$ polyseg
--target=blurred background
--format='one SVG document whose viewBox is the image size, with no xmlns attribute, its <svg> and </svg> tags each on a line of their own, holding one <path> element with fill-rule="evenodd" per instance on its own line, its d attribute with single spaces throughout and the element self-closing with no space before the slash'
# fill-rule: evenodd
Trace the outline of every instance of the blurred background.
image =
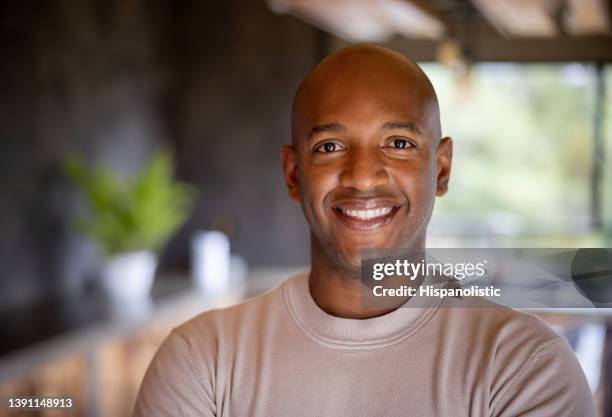
<svg viewBox="0 0 612 417">
<path fill-rule="evenodd" d="M 608 0 L 232 0 L 223 1 L 63 0 L 44 2 L 4 0 L 0 5 L 0 324 L 0 395 L 69 395 L 78 399 L 77 407 L 64 415 L 128 416 L 145 368 L 170 328 L 205 309 L 232 303 L 277 284 L 309 261 L 308 231 L 300 209 L 288 200 L 281 174 L 279 146 L 289 141 L 290 101 L 301 79 L 328 53 L 350 44 L 365 42 L 388 46 L 418 61 L 436 87 L 441 107 L 443 134 L 454 137 L 455 151 L 450 192 L 436 203 L 428 244 L 437 247 L 612 247 L 612 2 Z M 606 308 L 596 313 L 580 311 L 542 313 L 572 343 L 591 384 L 600 416 L 612 416 L 612 334 Z M 125 295 L 126 275 L 143 276 L 144 284 Z M 125 256 L 136 253 L 140 259 L 128 265 Z M 223 266 L 211 267 L 210 259 L 223 260 Z M 145 277 L 156 271 L 154 284 Z"/>
</svg>

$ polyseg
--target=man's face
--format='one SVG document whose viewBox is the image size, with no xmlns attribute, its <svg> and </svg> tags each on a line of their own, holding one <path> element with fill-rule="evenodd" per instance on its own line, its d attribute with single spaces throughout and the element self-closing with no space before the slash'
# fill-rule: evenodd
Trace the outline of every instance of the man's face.
<svg viewBox="0 0 612 417">
<path fill-rule="evenodd" d="M 445 192 L 450 168 L 450 140 L 439 141 L 437 137 L 433 137 L 431 100 L 422 87 L 397 76 L 371 80 L 333 79 L 314 88 L 301 98 L 299 116 L 294 118 L 295 145 L 282 150 L 290 197 L 300 201 L 311 230 L 314 251 L 319 251 L 338 267 L 353 272 L 358 271 L 360 266 L 360 250 L 366 248 L 420 247 L 424 245 L 426 229 L 431 213 L 436 193 L 440 195 Z"/>
</svg>

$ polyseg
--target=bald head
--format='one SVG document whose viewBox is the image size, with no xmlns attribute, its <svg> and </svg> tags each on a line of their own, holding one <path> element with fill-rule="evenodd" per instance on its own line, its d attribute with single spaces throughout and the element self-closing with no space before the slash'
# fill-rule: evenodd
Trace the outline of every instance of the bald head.
<svg viewBox="0 0 612 417">
<path fill-rule="evenodd" d="M 363 111 L 364 118 L 373 111 L 388 111 L 393 106 L 404 106 L 406 113 L 415 119 L 409 122 L 421 125 L 433 143 L 437 143 L 441 137 L 438 102 L 433 86 L 426 75 L 418 65 L 403 55 L 383 47 L 367 45 L 359 45 L 342 49 L 328 56 L 311 71 L 301 84 L 294 98 L 292 109 L 292 137 L 294 145 L 302 138 L 309 135 L 309 125 L 322 123 L 333 122 L 344 105 L 352 108 L 356 111 Z"/>
</svg>

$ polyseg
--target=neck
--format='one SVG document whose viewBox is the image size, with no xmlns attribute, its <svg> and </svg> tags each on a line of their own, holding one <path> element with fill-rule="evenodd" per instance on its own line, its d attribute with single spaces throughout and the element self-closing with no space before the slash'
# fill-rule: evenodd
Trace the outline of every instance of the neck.
<svg viewBox="0 0 612 417">
<path fill-rule="evenodd" d="M 362 293 L 363 287 L 361 283 L 359 266 L 353 269 L 339 267 L 337 262 L 332 261 L 314 238 L 311 238 L 311 270 L 309 280 L 309 287 L 311 295 L 316 304 L 324 311 L 329 314 L 337 317 L 355 319 L 363 319 L 377 317 L 393 311 L 406 302 L 408 298 L 399 298 L 389 302 L 369 303 L 377 305 L 363 305 L 362 300 Z M 421 247 L 424 247 L 424 239 Z"/>
</svg>

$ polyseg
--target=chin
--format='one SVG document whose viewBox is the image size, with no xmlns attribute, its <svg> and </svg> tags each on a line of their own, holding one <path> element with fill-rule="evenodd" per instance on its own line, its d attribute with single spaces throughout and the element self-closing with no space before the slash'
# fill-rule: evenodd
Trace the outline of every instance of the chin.
<svg viewBox="0 0 612 417">
<path fill-rule="evenodd" d="M 379 248 L 379 246 L 371 245 L 364 245 L 362 246 L 353 247 L 349 249 L 347 248 L 341 249 L 336 252 L 336 260 L 339 265 L 343 269 L 356 275 L 361 275 L 361 266 L 362 256 L 361 251 L 364 249 L 374 249 Z"/>
<path fill-rule="evenodd" d="M 329 261 L 329 266 L 333 265 L 333 267 L 346 272 L 352 275 L 360 276 L 361 270 L 361 256 L 360 249 L 354 248 L 349 249 L 345 247 L 339 247 L 334 245 L 332 246 L 327 246 L 326 255 Z"/>
</svg>

